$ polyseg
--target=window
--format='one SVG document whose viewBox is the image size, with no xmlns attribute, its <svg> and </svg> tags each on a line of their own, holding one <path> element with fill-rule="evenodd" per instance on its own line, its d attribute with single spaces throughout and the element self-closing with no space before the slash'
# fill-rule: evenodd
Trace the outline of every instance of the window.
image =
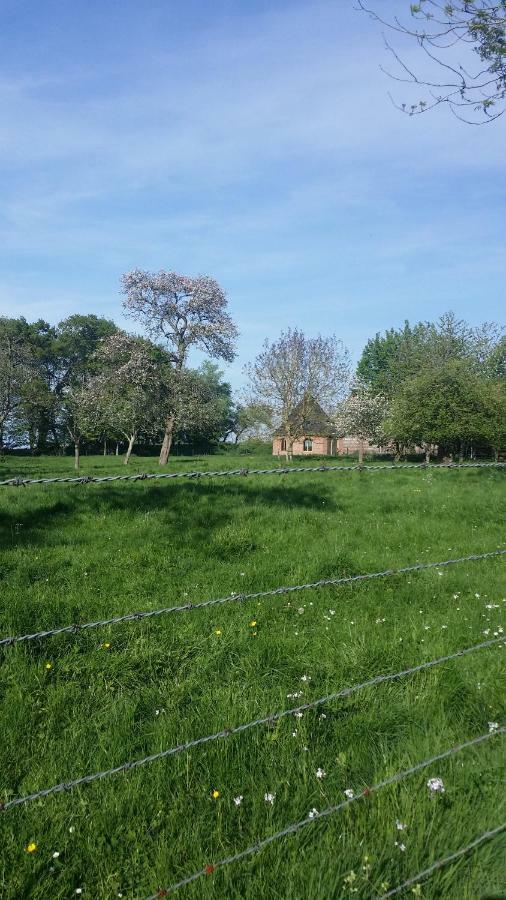
<svg viewBox="0 0 506 900">
<path fill-rule="evenodd" d="M 282 438 L 284 439 L 281 439 L 281 451 L 284 452 L 286 451 L 286 439 Z"/>
<path fill-rule="evenodd" d="M 312 452 L 313 446 L 313 444 L 312 439 L 308 438 L 307 437 L 304 441 L 303 446 L 303 450 L 306 452 Z"/>
</svg>

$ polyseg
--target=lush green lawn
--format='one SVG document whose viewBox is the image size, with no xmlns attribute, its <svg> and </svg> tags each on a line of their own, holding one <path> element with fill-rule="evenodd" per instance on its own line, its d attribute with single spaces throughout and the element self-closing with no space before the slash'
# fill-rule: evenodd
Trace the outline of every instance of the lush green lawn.
<svg viewBox="0 0 506 900">
<path fill-rule="evenodd" d="M 4 800 L 124 762 L 297 703 L 286 696 L 303 690 L 302 703 L 384 672 L 392 672 L 482 641 L 504 625 L 506 560 L 499 558 L 413 574 L 194 611 L 6 648 L 1 655 L 0 798 Z M 302 474 L 207 480 L 1 488 L 1 636 L 184 602 L 492 550 L 505 547 L 506 472 L 486 470 Z M 504 644 L 402 680 L 374 687 L 270 728 L 260 727 L 90 785 L 0 813 L 0 894 L 6 898 L 71 898 L 80 887 L 87 898 L 141 898 L 309 814 L 344 799 L 345 788 L 359 790 L 505 721 Z M 505 820 L 505 741 L 500 736 L 440 763 L 271 845 L 268 849 L 182 889 L 181 896 L 305 899 L 343 896 L 374 897 L 383 882 L 394 885 Z M 421 896 L 470 898 L 506 893 L 505 835 L 425 882 Z M 10 459 L 0 465 L 0 477 L 72 473 L 72 459 Z M 172 460 L 174 470 L 264 465 L 268 457 L 229 456 Z M 83 458 L 83 475 L 122 471 L 120 459 Z M 436 775 L 444 778 L 445 795 L 430 796 L 425 782 Z M 156 460 L 134 459 L 131 471 L 156 471 Z M 273 805 L 263 800 L 267 792 L 276 793 Z M 396 818 L 408 827 L 398 832 Z"/>
</svg>

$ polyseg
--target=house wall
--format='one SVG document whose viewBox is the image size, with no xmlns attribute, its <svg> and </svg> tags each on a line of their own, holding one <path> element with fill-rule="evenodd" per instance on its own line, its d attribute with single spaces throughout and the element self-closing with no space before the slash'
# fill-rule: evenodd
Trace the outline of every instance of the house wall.
<svg viewBox="0 0 506 900">
<path fill-rule="evenodd" d="M 315 455 L 331 455 L 331 440 L 325 436 L 312 436 L 313 446 L 312 452 L 303 450 L 304 439 L 294 440 L 292 451 L 294 455 L 308 456 Z M 276 437 L 273 441 L 273 455 L 284 455 L 285 451 L 281 449 L 281 438 Z"/>
<path fill-rule="evenodd" d="M 360 445 L 360 439 L 350 436 L 342 438 L 330 438 L 326 436 L 312 436 L 313 446 L 312 451 L 304 451 L 303 446 L 304 439 L 294 441 L 293 446 L 293 454 L 302 456 L 321 455 L 344 455 L 358 453 Z M 363 441 L 365 454 L 369 453 L 380 454 L 386 450 Z M 281 438 L 275 437 L 273 441 L 273 456 L 284 455 L 285 451 L 281 449 Z"/>
</svg>

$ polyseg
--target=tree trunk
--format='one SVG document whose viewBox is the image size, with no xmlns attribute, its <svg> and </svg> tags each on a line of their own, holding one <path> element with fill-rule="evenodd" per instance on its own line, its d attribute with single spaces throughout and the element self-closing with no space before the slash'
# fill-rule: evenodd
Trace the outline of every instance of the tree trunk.
<svg viewBox="0 0 506 900">
<path fill-rule="evenodd" d="M 167 464 L 172 444 L 174 421 L 174 415 L 170 415 L 167 419 L 165 427 L 165 431 L 159 459 L 159 465 L 165 465 Z"/>
<path fill-rule="evenodd" d="M 364 451 L 364 444 L 363 440 L 360 440 L 359 444 L 358 455 L 358 461 L 359 465 L 363 465 Z"/>
<path fill-rule="evenodd" d="M 103 455 L 106 456 L 107 454 L 107 438 L 104 438 L 103 441 Z"/>
<path fill-rule="evenodd" d="M 495 462 L 498 462 L 499 458 L 499 451 L 497 448 L 493 448 Z"/>
<path fill-rule="evenodd" d="M 119 454 L 119 443 L 117 440 L 116 444 L 115 455 L 118 456 Z"/>
<path fill-rule="evenodd" d="M 136 437 L 136 434 L 132 434 L 129 438 L 128 447 L 123 461 L 124 465 L 128 465 L 132 451 Z"/>
<path fill-rule="evenodd" d="M 426 445 L 425 452 L 425 461 L 426 465 L 430 465 L 430 458 L 431 454 L 430 449 L 430 445 Z"/>
<path fill-rule="evenodd" d="M 75 450 L 74 457 L 74 468 L 79 471 L 80 463 L 80 439 L 76 439 L 78 440 L 74 440 L 74 446 Z"/>
</svg>

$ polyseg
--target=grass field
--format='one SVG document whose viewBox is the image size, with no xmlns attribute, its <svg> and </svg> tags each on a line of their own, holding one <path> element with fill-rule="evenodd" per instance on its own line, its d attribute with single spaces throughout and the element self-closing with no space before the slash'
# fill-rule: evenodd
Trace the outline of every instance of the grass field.
<svg viewBox="0 0 506 900">
<path fill-rule="evenodd" d="M 504 626 L 506 559 L 498 558 L 429 571 L 215 607 L 7 647 L 1 653 L 0 801 L 153 753 L 190 739 L 316 698 L 381 673 L 393 672 L 485 640 Z M 506 548 L 506 472 L 499 470 L 295 474 L 211 480 L 1 487 L 0 636 L 238 593 Z M 0 897 L 17 898 L 141 898 L 318 810 L 343 800 L 345 789 L 359 790 L 505 721 L 505 645 L 499 645 L 399 681 L 376 686 L 269 728 L 262 726 L 93 784 L 0 812 Z M 504 737 L 499 736 L 437 764 L 272 844 L 265 851 L 199 880 L 177 894 L 190 898 L 370 898 L 409 877 L 506 819 Z M 506 833 L 442 870 L 421 886 L 422 898 L 472 898 L 506 895 Z M 9 459 L 0 464 L 0 478 L 73 473 L 71 459 Z M 175 458 L 169 465 L 177 470 L 264 465 L 268 457 Z M 124 471 L 118 458 L 84 457 L 82 475 Z M 430 776 L 444 779 L 445 793 L 431 797 L 425 783 Z M 156 459 L 133 459 L 132 472 L 157 470 Z M 300 702 L 286 696 L 303 691 Z"/>
</svg>

